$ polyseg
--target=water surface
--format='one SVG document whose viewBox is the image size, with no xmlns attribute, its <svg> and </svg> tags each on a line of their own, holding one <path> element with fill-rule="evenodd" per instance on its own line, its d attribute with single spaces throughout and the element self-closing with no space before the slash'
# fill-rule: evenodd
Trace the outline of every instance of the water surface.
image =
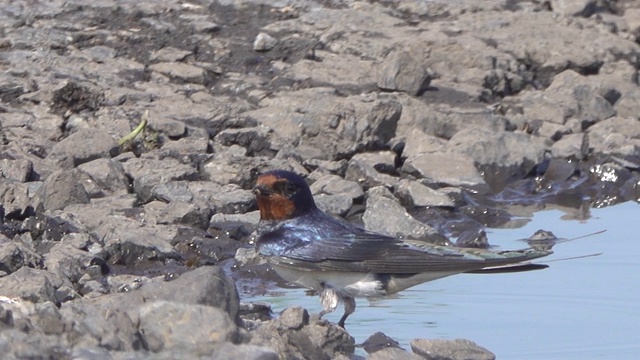
<svg viewBox="0 0 640 360">
<path fill-rule="evenodd" d="M 357 299 L 357 310 L 347 321 L 347 329 L 359 344 L 377 331 L 381 331 L 400 342 L 405 349 L 410 349 L 409 342 L 415 338 L 467 338 L 492 351 L 501 359 L 637 359 L 640 353 L 640 236 L 638 230 L 640 223 L 640 204 L 630 202 L 593 211 L 587 221 L 569 220 L 572 216 L 558 210 L 538 211 L 525 226 L 517 229 L 487 229 L 490 243 L 502 249 L 526 248 L 526 243 L 516 239 L 527 238 L 539 229 L 550 230 L 559 237 L 572 238 L 604 230 L 604 233 L 556 245 L 554 254 L 541 260 L 545 261 L 598 253 L 603 255 L 571 260 L 550 262 L 551 267 L 544 270 L 511 274 L 457 275 L 416 286 L 393 297 L 373 300 Z M 269 302 L 276 313 L 287 307 L 297 305 L 305 307 L 311 312 L 319 312 L 321 308 L 317 296 L 306 296 L 303 289 L 284 289 L 267 296 L 245 300 Z M 325 317 L 336 323 L 343 311 L 341 305 L 336 312 Z"/>
</svg>

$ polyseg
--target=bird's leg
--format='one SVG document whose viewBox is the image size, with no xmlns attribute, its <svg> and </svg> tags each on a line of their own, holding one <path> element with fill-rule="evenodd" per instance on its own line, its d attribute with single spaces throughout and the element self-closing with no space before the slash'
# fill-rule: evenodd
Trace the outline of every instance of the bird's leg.
<svg viewBox="0 0 640 360">
<path fill-rule="evenodd" d="M 325 314 L 333 312 L 337 307 L 339 301 L 339 297 L 337 293 L 333 289 L 329 288 L 323 288 L 320 292 L 319 297 L 320 295 L 320 301 L 324 309 L 319 313 L 319 318 L 322 318 Z"/>
<path fill-rule="evenodd" d="M 343 299 L 342 299 L 344 303 L 345 311 L 338 323 L 338 325 L 344 329 L 345 329 L 345 322 L 348 316 L 354 312 L 356 308 L 356 303 L 354 298 L 352 297 L 343 297 Z"/>
</svg>

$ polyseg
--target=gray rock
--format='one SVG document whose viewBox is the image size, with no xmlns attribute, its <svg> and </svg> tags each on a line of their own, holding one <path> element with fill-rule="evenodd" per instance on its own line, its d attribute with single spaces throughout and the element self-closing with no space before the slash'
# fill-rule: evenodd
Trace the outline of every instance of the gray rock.
<svg viewBox="0 0 640 360">
<path fill-rule="evenodd" d="M 352 160 L 362 162 L 374 168 L 377 172 L 389 174 L 395 172 L 395 168 L 397 155 L 394 151 L 381 151 L 379 152 L 371 152 L 355 154 L 352 158 Z"/>
<path fill-rule="evenodd" d="M 239 248 L 236 252 L 234 259 L 239 266 L 243 267 L 247 265 L 251 265 L 266 264 L 266 260 L 258 254 L 254 247 L 249 248 Z"/>
<path fill-rule="evenodd" d="M 398 179 L 390 175 L 376 171 L 376 166 L 380 169 L 389 170 L 393 163 L 391 156 L 391 152 L 384 152 L 380 154 L 356 154 L 349 162 L 345 176 L 345 180 L 356 182 L 365 189 L 377 186 L 385 186 L 392 187 L 396 185 Z"/>
<path fill-rule="evenodd" d="M 284 310 L 280 316 L 280 321 L 281 325 L 289 329 L 300 329 L 305 326 L 309 324 L 309 315 L 306 309 L 299 307 L 291 307 Z"/>
<path fill-rule="evenodd" d="M 583 151 L 586 150 L 584 145 L 587 138 L 583 132 L 578 134 L 570 134 L 564 136 L 553 144 L 551 148 L 551 152 L 554 158 L 567 158 L 584 159 L 587 154 Z"/>
<path fill-rule="evenodd" d="M 559 14 L 567 16 L 574 16 L 589 17 L 596 11 L 597 7 L 597 1 L 593 0 L 551 0 L 550 3 L 552 11 Z"/>
<path fill-rule="evenodd" d="M 183 50 L 172 47 L 165 47 L 154 52 L 150 56 L 150 60 L 154 61 L 163 62 L 179 62 L 185 60 L 186 57 L 194 53 L 191 51 Z"/>
<path fill-rule="evenodd" d="M 126 172 L 129 177 L 133 178 L 133 190 L 144 203 L 151 199 L 154 187 L 173 180 L 196 180 L 198 177 L 198 171 L 192 166 L 188 164 L 184 164 L 179 161 L 172 158 L 166 158 L 161 160 L 149 158 L 135 158 L 123 163 Z"/>
<path fill-rule="evenodd" d="M 609 86 L 604 86 L 597 82 L 592 82 L 586 77 L 572 70 L 566 70 L 554 76 L 552 83 L 542 94 L 531 94 L 534 101 L 525 101 L 524 114 L 534 119 L 539 118 L 546 120 L 563 123 L 569 118 L 573 118 L 590 123 L 594 123 L 611 117 L 616 114 L 612 104 L 601 95 L 607 95 Z M 549 118 L 543 117 L 554 113 L 558 114 Z M 543 110 L 551 110 L 547 113 Z M 549 104 L 545 107 L 544 103 Z"/>
<path fill-rule="evenodd" d="M 255 201 L 255 195 L 249 190 L 241 189 L 234 185 L 227 185 L 222 187 L 221 192 L 217 194 L 215 202 L 216 206 L 218 212 L 227 213 L 244 213 L 253 208 Z"/>
<path fill-rule="evenodd" d="M 58 243 L 53 246 L 50 251 L 46 254 L 44 264 L 46 265 L 46 269 L 62 278 L 67 280 L 69 285 L 71 286 L 79 281 L 81 277 L 87 273 L 88 268 L 92 265 L 93 255 L 86 251 L 81 250 L 62 243 Z"/>
<path fill-rule="evenodd" d="M 177 140 L 172 140 L 164 141 L 162 146 L 162 150 L 172 153 L 185 154 L 185 155 L 196 154 L 200 155 L 208 152 L 209 141 L 207 137 L 185 136 L 187 137 L 182 137 Z"/>
<path fill-rule="evenodd" d="M 4 276 L 12 273 L 25 266 L 28 267 L 42 269 L 44 266 L 44 262 L 42 256 L 33 250 L 18 242 L 14 242 L 0 236 L 0 273 Z"/>
<path fill-rule="evenodd" d="M 0 350 L 6 358 L 25 359 L 36 359 L 45 357 L 49 358 L 60 359 L 69 358 L 70 354 L 70 344 L 63 338 L 51 335 L 36 335 L 16 329 L 9 329 L 0 333 Z"/>
<path fill-rule="evenodd" d="M 305 325 L 293 329 L 281 323 L 281 319 L 275 319 L 262 324 L 253 332 L 250 344 L 267 347 L 276 351 L 282 358 L 291 359 L 333 359 L 342 354 L 348 355 L 353 354 L 355 341 L 345 330 L 323 320 L 310 322 Z M 304 316 L 301 324 L 305 324 L 304 311 L 294 310 L 296 314 Z M 299 317 L 295 315 L 296 325 L 300 324 Z"/>
<path fill-rule="evenodd" d="M 34 326 L 42 330 L 44 334 L 51 335 L 60 334 L 65 331 L 65 327 L 70 325 L 66 324 L 61 313 L 54 303 L 50 302 L 46 302 L 37 305 L 35 309 L 35 315 L 33 319 Z"/>
<path fill-rule="evenodd" d="M 119 213 L 123 214 L 139 204 L 134 194 L 128 194 L 123 196 L 99 198 L 93 199 L 90 204 L 73 204 L 66 206 L 64 212 L 60 213 L 60 218 L 66 222 L 80 229 L 89 229 L 93 230 L 98 228 L 105 223 L 114 221 L 114 214 Z"/>
<path fill-rule="evenodd" d="M 446 144 L 445 140 L 425 133 L 416 129 L 408 134 L 406 138 L 404 148 L 401 155 L 405 158 L 414 156 L 423 153 L 444 151 Z"/>
<path fill-rule="evenodd" d="M 31 183 L 17 183 L 19 182 L 4 179 L 0 179 L 0 205 L 4 210 L 6 216 L 25 215 L 32 204 L 31 198 L 32 192 L 30 186 Z"/>
<path fill-rule="evenodd" d="M 422 357 L 399 348 L 393 347 L 377 351 L 371 354 L 367 359 L 370 360 L 424 360 L 424 357 Z"/>
<path fill-rule="evenodd" d="M 59 164 L 65 168 L 75 167 L 84 163 L 100 158 L 109 158 L 115 156 L 118 151 L 118 146 L 114 139 L 104 130 L 100 129 L 80 129 L 53 146 L 47 158 L 52 160 Z"/>
<path fill-rule="evenodd" d="M 276 96 L 262 99 L 260 109 L 245 113 L 271 129 L 282 139 L 282 146 L 293 144 L 298 148 L 303 147 L 315 149 L 321 159 L 330 160 L 347 157 L 357 152 L 380 149 L 393 137 L 402 112 L 402 105 L 395 101 L 382 98 L 378 99 L 365 96 L 337 97 L 334 89 L 320 88 L 311 88 L 288 93 L 280 93 Z"/>
<path fill-rule="evenodd" d="M 528 173 L 532 167 L 543 160 L 546 147 L 543 140 L 523 133 L 507 132 L 497 133 L 480 129 L 470 129 L 461 131 L 451 138 L 447 145 L 450 151 L 463 153 L 474 159 L 475 163 L 481 166 L 496 165 L 494 166 L 509 168 L 515 168 L 516 172 L 522 174 Z M 529 143 L 527 147 L 522 146 L 523 143 Z"/>
<path fill-rule="evenodd" d="M 202 84 L 205 82 L 206 76 L 206 71 L 199 67 L 182 63 L 162 62 L 163 63 L 151 64 L 150 69 L 154 71 L 170 78 L 189 83 Z"/>
<path fill-rule="evenodd" d="M 253 49 L 256 51 L 266 51 L 270 50 L 276 46 L 278 42 L 278 40 L 266 33 L 262 32 L 256 36 L 253 45 Z"/>
<path fill-rule="evenodd" d="M 336 195 L 319 194 L 314 196 L 315 202 L 319 209 L 328 213 L 333 214 L 337 216 L 343 216 L 347 214 L 353 204 L 353 199 L 349 197 L 344 194 Z"/>
<path fill-rule="evenodd" d="M 45 210 L 53 211 L 62 209 L 71 204 L 88 204 L 90 201 L 89 196 L 80 182 L 82 173 L 76 169 L 69 170 L 59 170 L 50 175 L 38 190 L 35 196 L 35 200 L 36 204 L 42 204 Z"/>
<path fill-rule="evenodd" d="M 56 293 L 56 288 L 60 286 L 58 282 L 54 280 L 54 275 L 45 270 L 39 270 L 27 267 L 22 267 L 7 276 L 3 277 L 0 283 L 0 292 L 5 296 L 19 298 L 33 302 L 47 302 L 45 301 L 57 302 Z"/>
<path fill-rule="evenodd" d="M 501 189 L 509 180 L 522 178 L 526 175 L 538 164 L 543 161 L 547 148 L 543 138 L 533 137 L 525 133 L 503 132 L 497 133 L 486 130 L 473 128 L 458 132 L 448 143 L 448 151 L 464 154 L 472 158 L 476 166 L 485 173 L 485 179 L 493 189 Z M 528 146 L 521 146 L 524 142 Z"/>
<path fill-rule="evenodd" d="M 97 346 L 115 351 L 129 351 L 143 348 L 140 338 L 138 325 L 134 321 L 125 311 L 115 308 L 106 308 L 91 306 L 86 306 L 72 302 L 63 304 L 60 312 L 63 316 L 65 321 L 73 325 L 69 325 L 64 329 L 69 333 L 68 337 L 74 339 L 76 348 L 96 347 Z M 136 304 L 129 304 L 129 310 L 133 311 L 137 308 Z"/>
<path fill-rule="evenodd" d="M 124 168 L 121 163 L 115 160 L 101 158 L 82 164 L 77 168 L 87 174 L 92 182 L 99 190 L 98 196 L 91 196 L 94 197 L 101 197 L 113 195 L 120 195 L 127 194 L 130 188 L 128 178 L 126 177 Z M 85 188 L 89 187 L 89 185 L 84 183 Z"/>
<path fill-rule="evenodd" d="M 336 161 L 330 161 L 319 159 L 308 159 L 304 161 L 304 165 L 312 169 L 318 170 L 320 169 L 332 174 L 343 175 L 346 171 L 348 163 L 345 159 L 343 159 Z"/>
<path fill-rule="evenodd" d="M 428 207 L 432 206 L 441 207 L 452 207 L 456 204 L 448 195 L 437 190 L 432 189 L 427 186 L 415 181 L 407 179 L 403 179 L 398 182 L 395 192 L 395 195 L 405 204 L 411 207 Z"/>
<path fill-rule="evenodd" d="M 603 121 L 590 127 L 587 131 L 589 146 L 595 153 L 626 155 L 633 155 L 640 144 L 640 122 L 635 118 L 627 117 L 625 118 L 615 117 Z"/>
<path fill-rule="evenodd" d="M 424 55 L 404 50 L 400 50 L 391 53 L 386 57 L 378 74 L 378 87 L 383 90 L 402 91 L 412 95 L 418 95 L 423 90 L 427 88 L 431 80 L 431 77 L 424 64 Z"/>
<path fill-rule="evenodd" d="M 244 214 L 226 214 L 220 213 L 214 214 L 211 218 L 210 222 L 210 226 L 214 228 L 225 229 L 231 227 L 235 228 L 239 227 L 243 228 L 242 233 L 249 234 L 253 231 L 253 229 L 258 223 L 260 219 L 259 211 L 254 211 Z"/>
<path fill-rule="evenodd" d="M 310 187 L 311 190 L 314 195 L 320 194 L 335 195 L 341 195 L 354 200 L 362 198 L 364 193 L 359 184 L 353 181 L 345 180 L 336 175 L 326 175 L 315 181 Z"/>
<path fill-rule="evenodd" d="M 302 175 L 307 171 L 294 161 L 286 159 L 273 159 L 268 161 L 263 158 L 253 158 L 228 154 L 230 153 L 216 153 L 213 157 L 202 166 L 203 177 L 208 180 L 221 185 L 235 184 L 243 188 L 251 188 L 254 184 L 254 173 L 271 169 L 284 169 L 298 171 L 302 168 Z"/>
<path fill-rule="evenodd" d="M 82 50 L 82 52 L 86 54 L 89 59 L 98 63 L 104 63 L 116 57 L 117 53 L 116 49 L 106 46 L 98 45 L 100 46 L 93 46 Z"/>
<path fill-rule="evenodd" d="M 140 322 L 138 326 L 142 339 L 150 351 L 157 352 L 164 350 L 177 350 L 198 356 L 202 356 L 213 352 L 220 343 L 238 340 L 238 332 L 236 326 L 226 313 L 220 309 L 208 306 L 178 303 L 163 301 L 155 301 L 140 307 Z"/>
<path fill-rule="evenodd" d="M 173 247 L 170 242 L 175 236 L 177 229 L 167 225 L 163 225 L 147 226 L 141 227 L 139 222 L 128 219 L 122 216 L 108 216 L 95 230 L 95 234 L 97 238 L 103 246 L 112 264 L 131 265 L 135 264 L 143 260 L 163 260 L 169 258 L 178 258 L 179 256 Z"/>
<path fill-rule="evenodd" d="M 223 130 L 216 135 L 215 140 L 226 146 L 237 145 L 241 146 L 247 149 L 247 153 L 250 155 L 256 154 L 270 147 L 270 143 L 267 129 L 263 127 L 252 127 L 254 128 L 230 129 Z"/>
<path fill-rule="evenodd" d="M 398 202 L 388 190 L 382 187 L 377 187 L 370 189 L 367 193 L 367 198 L 366 209 L 363 215 L 362 219 L 367 230 L 386 234 L 394 237 L 416 239 L 435 241 L 439 241 L 442 237 L 436 230 L 427 225 L 420 222 L 411 216 Z"/>
<path fill-rule="evenodd" d="M 235 345 L 227 342 L 218 347 L 209 358 L 213 360 L 279 360 L 280 356 L 273 350 L 263 346 L 259 346 L 244 344 Z"/>
<path fill-rule="evenodd" d="M 419 178 L 423 178 L 430 183 L 439 184 L 446 184 L 456 186 L 482 186 L 486 184 L 474 164 L 474 160 L 468 155 L 456 153 L 447 153 L 439 152 L 437 153 L 423 153 L 407 159 L 403 165 L 402 171 Z"/>
<path fill-rule="evenodd" d="M 148 283 L 143 285 L 140 292 L 143 298 L 153 300 L 163 300 L 185 304 L 196 304 L 220 308 L 231 317 L 230 318 L 235 320 L 238 312 L 239 302 L 239 297 L 233 281 L 225 275 L 222 269 L 218 267 L 204 266 L 191 271 L 186 272 L 173 281 L 158 283 Z"/>
<path fill-rule="evenodd" d="M 183 202 L 187 203 L 194 200 L 194 195 L 190 188 L 191 182 L 185 181 L 168 181 L 168 182 L 160 184 L 154 187 L 153 187 L 151 195 L 152 195 L 152 199 L 161 201 L 166 202 Z"/>
<path fill-rule="evenodd" d="M 30 160 L 26 159 L 0 159 L 0 178 L 8 179 L 20 182 L 25 182 L 29 180 L 32 174 L 33 168 L 33 164 Z"/>
<path fill-rule="evenodd" d="M 190 226 L 205 230 L 209 227 L 209 221 L 213 211 L 209 206 L 199 201 L 195 203 L 189 203 L 178 201 L 171 202 L 162 210 L 157 219 L 157 224 L 175 224 L 190 225 Z"/>
<path fill-rule="evenodd" d="M 426 359 L 433 360 L 463 360 L 468 359 L 487 360 L 491 360 L 495 359 L 495 355 L 486 349 L 469 340 L 463 339 L 446 340 L 444 339 L 415 339 L 411 341 L 412 351 Z"/>
<path fill-rule="evenodd" d="M 186 133 L 186 127 L 184 122 L 174 120 L 157 114 L 153 116 L 153 121 L 150 122 L 148 126 L 155 131 L 160 132 L 172 139 L 177 139 L 183 137 Z"/>
<path fill-rule="evenodd" d="M 416 99 L 400 98 L 403 108 L 402 116 L 397 127 L 397 136 L 404 136 L 409 141 L 416 131 L 417 138 L 413 145 L 423 140 L 424 144 L 417 144 L 419 152 L 431 152 L 443 150 L 444 139 L 449 139 L 462 129 L 479 128 L 497 132 L 505 131 L 511 127 L 509 119 L 490 110 L 484 105 L 471 103 L 463 108 L 447 104 L 432 104 Z M 445 97 L 454 97 L 459 95 L 446 93 Z M 434 138 L 424 138 L 419 132 L 426 134 Z M 470 101 L 466 95 L 464 102 Z M 405 157 L 412 155 L 406 154 Z M 406 149 L 410 151 L 411 147 Z"/>
</svg>

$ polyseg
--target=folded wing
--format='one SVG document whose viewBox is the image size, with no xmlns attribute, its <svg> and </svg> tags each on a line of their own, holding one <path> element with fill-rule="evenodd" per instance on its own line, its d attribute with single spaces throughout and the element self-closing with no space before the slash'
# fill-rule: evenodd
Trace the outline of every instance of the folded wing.
<svg viewBox="0 0 640 360">
<path fill-rule="evenodd" d="M 436 245 L 420 241 L 411 240 L 403 241 L 390 237 L 363 231 L 315 241 L 288 251 L 274 260 L 301 268 L 319 271 L 332 271 L 365 272 L 400 274 L 412 274 L 426 272 L 437 272 L 441 271 L 464 272 L 489 268 L 506 270 L 511 264 L 518 264 L 533 259 L 549 255 L 552 251 L 541 251 L 530 248 L 519 250 L 494 252 L 481 249 L 459 248 Z M 535 264 L 522 264 L 520 265 L 535 268 Z"/>
</svg>

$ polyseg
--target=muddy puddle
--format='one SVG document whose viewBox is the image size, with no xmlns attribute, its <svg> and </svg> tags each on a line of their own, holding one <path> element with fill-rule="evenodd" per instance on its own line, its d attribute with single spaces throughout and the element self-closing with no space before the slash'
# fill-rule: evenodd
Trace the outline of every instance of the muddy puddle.
<svg viewBox="0 0 640 360">
<path fill-rule="evenodd" d="M 555 245 L 555 254 L 542 260 L 551 266 L 547 269 L 525 273 L 478 275 L 468 274 L 454 276 L 414 287 L 393 297 L 373 300 L 358 299 L 357 309 L 346 326 L 359 344 L 376 332 L 381 331 L 396 340 L 407 350 L 413 338 L 465 338 L 474 341 L 495 353 L 498 359 L 574 359 L 599 358 L 635 359 L 640 350 L 640 311 L 637 306 L 640 295 L 636 285 L 640 271 L 640 243 L 635 220 L 640 219 L 640 205 L 634 201 L 618 205 L 590 210 L 588 219 L 576 219 L 576 214 L 551 207 L 528 216 L 515 218 L 524 226 L 509 229 L 487 228 L 487 236 L 493 245 L 505 249 L 527 246 L 524 240 L 539 229 L 547 229 L 562 237 L 575 238 L 594 233 L 598 234 Z M 321 309 L 317 296 L 307 296 L 304 289 L 275 288 L 260 296 L 243 296 L 243 300 L 269 303 L 275 314 L 290 306 L 302 306 L 317 314 Z M 341 314 L 329 314 L 326 319 L 336 322 Z"/>
</svg>

